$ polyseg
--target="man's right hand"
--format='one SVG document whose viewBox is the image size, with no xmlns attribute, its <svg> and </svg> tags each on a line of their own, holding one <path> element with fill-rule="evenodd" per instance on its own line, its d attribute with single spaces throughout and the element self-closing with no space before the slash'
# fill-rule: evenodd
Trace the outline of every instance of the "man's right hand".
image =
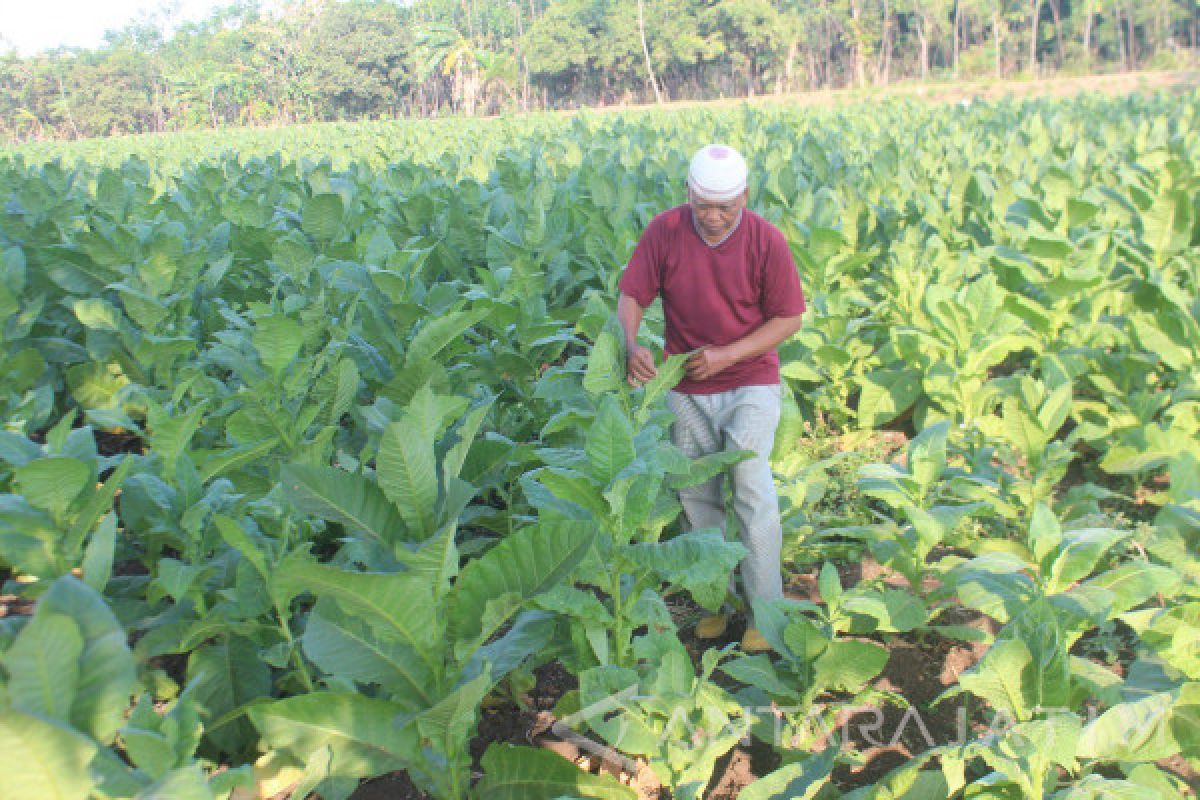
<svg viewBox="0 0 1200 800">
<path fill-rule="evenodd" d="M 652 351 L 648 348 L 639 345 L 635 345 L 627 349 L 627 380 L 631 386 L 639 386 L 653 379 L 657 374 L 656 368 Z"/>
</svg>

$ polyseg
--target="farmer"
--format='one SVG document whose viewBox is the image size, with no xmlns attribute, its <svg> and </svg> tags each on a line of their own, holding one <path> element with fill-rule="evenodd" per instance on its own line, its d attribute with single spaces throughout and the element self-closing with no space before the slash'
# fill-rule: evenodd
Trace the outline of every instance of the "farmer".
<svg viewBox="0 0 1200 800">
<path fill-rule="evenodd" d="M 683 379 L 667 398 L 675 419 L 671 439 L 691 459 L 725 449 L 751 451 L 756 455 L 731 467 L 733 505 L 742 543 L 749 552 L 739 567 L 746 600 L 782 598 L 780 513 L 769 460 L 781 405 L 778 345 L 799 330 L 806 305 L 793 259 L 781 231 L 747 207 L 747 165 L 739 153 L 728 146 L 713 144 L 701 148 L 692 158 L 687 178 L 688 203 L 658 214 L 646 228 L 619 282 L 618 318 L 624 332 L 628 381 L 636 387 L 657 375 L 653 353 L 636 340 L 645 309 L 657 297 L 662 297 L 667 355 L 691 352 Z M 689 529 L 725 528 L 726 514 L 722 492 L 723 474 L 703 484 L 679 491 Z M 697 638 L 721 637 L 730 618 L 724 613 L 703 618 L 696 627 Z M 770 649 L 751 619 L 741 645 L 747 652 Z"/>
</svg>

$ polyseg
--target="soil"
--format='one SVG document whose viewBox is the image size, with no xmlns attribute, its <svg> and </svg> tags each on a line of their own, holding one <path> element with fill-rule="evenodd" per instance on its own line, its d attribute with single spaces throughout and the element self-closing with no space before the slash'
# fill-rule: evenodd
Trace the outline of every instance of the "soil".
<svg viewBox="0 0 1200 800">
<path fill-rule="evenodd" d="M 993 101 L 1011 97 L 1068 97 L 1083 93 L 1095 93 L 1113 96 L 1162 90 L 1177 92 L 1188 91 L 1200 84 L 1200 72 L 1192 70 L 1148 71 L 1025 79 L 997 79 L 936 81 L 932 80 L 897 83 L 882 87 L 832 89 L 784 94 L 769 94 L 751 98 L 730 98 L 722 100 L 697 102 L 693 101 L 664 103 L 660 108 L 673 109 L 698 107 L 765 104 L 810 107 L 836 107 L 896 98 L 905 98 L 934 103 L 959 103 L 965 101 Z M 630 105 L 614 105 L 591 108 L 590 112 L 623 112 L 635 107 Z M 574 114 L 578 111 L 563 111 L 557 113 Z M 652 108 L 657 106 L 645 105 L 641 108 Z"/>
<path fill-rule="evenodd" d="M 987 723 L 964 695 L 934 706 L 933 702 L 982 656 L 987 644 L 946 639 L 931 633 L 886 636 L 890 657 L 882 674 L 872 684 L 875 689 L 904 697 L 910 708 L 881 704 L 879 708 L 848 710 L 838 721 L 839 734 L 862 757 L 859 765 L 837 767 L 833 781 L 843 791 L 875 783 L 892 769 L 928 749 L 979 735 Z M 577 688 L 577 679 L 556 661 L 535 669 L 536 686 L 522 698 L 523 708 L 508 700 L 483 708 L 477 737 L 470 743 L 475 769 L 479 773 L 479 759 L 489 744 L 499 742 L 546 747 L 590 772 L 600 772 L 604 767 L 572 744 L 559 739 L 547 730 L 551 718 L 546 715 L 567 690 Z M 713 777 L 702 796 L 709 800 L 734 800 L 746 786 L 780 766 L 780 755 L 767 743 L 754 739 L 740 744 L 717 762 Z M 703 650 L 739 641 L 746 622 L 735 615 L 727 631 L 717 640 L 698 641 L 691 635 L 695 624 L 705 612 L 684 596 L 674 596 L 667 602 L 689 652 L 697 662 Z M 401 772 L 365 781 L 351 800 L 429 800 Z M 896 577 L 868 557 L 857 563 L 838 565 L 845 587 L 863 580 L 892 580 Z M 968 625 L 994 634 L 995 621 L 967 609 L 949 609 L 935 619 L 938 625 Z M 787 593 L 790 597 L 818 602 L 816 571 L 791 576 Z M 652 780 L 637 780 L 625 775 L 621 781 L 637 789 L 639 800 L 670 800 L 670 792 Z M 717 683 L 735 685 L 719 672 L 714 677 Z"/>
</svg>

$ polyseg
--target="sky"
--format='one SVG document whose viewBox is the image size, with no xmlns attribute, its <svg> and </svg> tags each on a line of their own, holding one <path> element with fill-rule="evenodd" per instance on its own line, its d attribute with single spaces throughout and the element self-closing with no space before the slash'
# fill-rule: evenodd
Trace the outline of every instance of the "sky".
<svg viewBox="0 0 1200 800">
<path fill-rule="evenodd" d="M 147 18 L 150 13 L 176 22 L 203 19 L 212 9 L 230 4 L 231 0 L 0 0 L 0 53 L 15 49 L 22 56 L 61 46 L 95 47 L 103 43 L 105 31 L 123 28 L 128 23 Z"/>
</svg>

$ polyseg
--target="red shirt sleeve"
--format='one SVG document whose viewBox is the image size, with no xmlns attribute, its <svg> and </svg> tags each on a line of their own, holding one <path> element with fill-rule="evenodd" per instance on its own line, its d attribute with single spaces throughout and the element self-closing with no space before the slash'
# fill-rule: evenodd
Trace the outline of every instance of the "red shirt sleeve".
<svg viewBox="0 0 1200 800">
<path fill-rule="evenodd" d="M 619 292 L 630 296 L 643 308 L 649 306 L 658 295 L 662 287 L 662 235 L 660 219 L 656 217 L 650 222 L 640 239 L 618 283 Z"/>
<path fill-rule="evenodd" d="M 762 309 L 767 318 L 798 316 L 806 310 L 806 303 L 794 260 L 784 237 L 776 227 L 770 225 L 764 256 L 764 273 L 762 285 Z"/>
</svg>

